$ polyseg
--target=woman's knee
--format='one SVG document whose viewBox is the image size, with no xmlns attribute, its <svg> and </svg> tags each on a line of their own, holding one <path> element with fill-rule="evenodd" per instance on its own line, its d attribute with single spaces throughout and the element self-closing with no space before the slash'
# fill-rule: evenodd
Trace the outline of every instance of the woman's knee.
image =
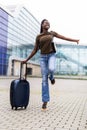
<svg viewBox="0 0 87 130">
<path fill-rule="evenodd" d="M 55 68 L 53 67 L 49 67 L 49 72 L 53 72 L 54 74 Z"/>
</svg>

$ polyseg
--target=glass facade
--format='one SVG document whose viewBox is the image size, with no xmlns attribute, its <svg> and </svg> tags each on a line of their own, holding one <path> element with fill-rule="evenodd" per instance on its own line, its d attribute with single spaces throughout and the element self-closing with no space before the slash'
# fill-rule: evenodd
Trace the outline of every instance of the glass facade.
<svg viewBox="0 0 87 130">
<path fill-rule="evenodd" d="M 11 52 L 10 52 L 12 56 L 23 58 L 26 58 L 28 56 L 32 49 L 34 44 L 36 35 L 39 33 L 40 24 L 39 23 L 27 9 L 23 7 L 19 12 L 19 13 L 16 17 L 12 18 L 14 17 L 9 17 L 8 26 L 8 48 L 12 49 L 11 50 Z M 36 62 L 35 59 L 34 61 Z M 37 59 L 37 56 L 36 57 Z"/>
<path fill-rule="evenodd" d="M 10 56 L 11 57 L 15 57 L 16 59 L 21 58 L 26 58 L 32 50 L 32 49 L 34 45 L 36 36 L 39 32 L 40 26 L 40 24 L 36 19 L 26 8 L 22 7 L 20 9 L 15 16 L 10 14 L 4 9 L 0 7 L 0 75 L 6 75 L 7 73 L 8 65 Z M 38 58 L 36 57 L 40 56 L 38 54 L 39 52 L 31 59 L 34 63 L 38 63 Z"/>
<path fill-rule="evenodd" d="M 7 11 L 1 7 L 0 8 L 0 75 L 7 75 L 7 73 L 9 66 L 9 59 L 12 58 L 18 59 L 23 58 L 23 59 L 27 57 L 31 52 L 34 46 L 35 40 L 36 37 L 40 30 L 40 24 L 32 14 L 24 7 L 20 8 L 18 12 L 14 15 L 11 14 Z M 56 50 L 57 48 L 56 57 L 57 57 L 56 62 L 56 70 L 55 74 L 64 74 L 79 75 L 77 74 L 83 75 L 87 75 L 87 62 L 86 58 L 87 54 L 87 46 L 78 45 L 66 44 L 60 44 L 56 43 Z M 36 64 L 39 64 L 39 51 L 31 60 L 32 62 Z M 13 8 L 11 12 L 15 12 Z"/>
<path fill-rule="evenodd" d="M 64 74 L 79 75 L 77 74 L 82 75 L 87 75 L 87 63 L 86 59 L 87 55 L 87 46 L 78 45 L 74 45 L 70 44 L 71 45 L 63 44 L 57 44 L 57 54 L 56 69 L 56 74 Z"/>
<path fill-rule="evenodd" d="M 5 12 L 3 12 L 5 11 L 0 8 L 0 75 L 6 75 L 8 66 L 7 53 L 7 42 L 8 28 L 8 14 Z"/>
</svg>

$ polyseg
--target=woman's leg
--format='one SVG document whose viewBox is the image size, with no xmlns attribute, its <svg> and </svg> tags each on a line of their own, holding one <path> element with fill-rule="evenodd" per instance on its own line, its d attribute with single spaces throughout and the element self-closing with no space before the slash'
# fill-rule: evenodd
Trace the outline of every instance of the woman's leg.
<svg viewBox="0 0 87 130">
<path fill-rule="evenodd" d="M 48 56 L 46 55 L 41 55 L 40 62 L 41 67 L 42 81 L 42 102 L 48 102 L 50 99 L 49 94 L 49 90 L 48 77 Z"/>
<path fill-rule="evenodd" d="M 55 68 L 56 61 L 56 57 L 55 53 L 53 53 L 49 55 L 49 59 L 48 64 L 50 77 L 49 77 L 51 81 L 54 80 L 54 76 Z"/>
</svg>

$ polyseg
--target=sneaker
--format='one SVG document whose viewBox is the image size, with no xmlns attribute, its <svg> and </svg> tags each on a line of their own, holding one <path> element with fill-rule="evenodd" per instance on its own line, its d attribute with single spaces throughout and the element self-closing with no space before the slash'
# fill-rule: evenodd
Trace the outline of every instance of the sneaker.
<svg viewBox="0 0 87 130">
<path fill-rule="evenodd" d="M 47 106 L 47 102 L 44 102 L 42 106 L 42 109 L 45 110 L 46 110 Z"/>
<path fill-rule="evenodd" d="M 51 82 L 52 85 L 55 84 L 55 79 L 52 79 Z"/>
</svg>

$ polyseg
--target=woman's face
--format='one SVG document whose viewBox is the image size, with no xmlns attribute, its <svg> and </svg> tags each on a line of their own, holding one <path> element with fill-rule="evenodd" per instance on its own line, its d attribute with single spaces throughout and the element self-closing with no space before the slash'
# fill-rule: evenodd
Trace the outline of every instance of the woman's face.
<svg viewBox="0 0 87 130">
<path fill-rule="evenodd" d="M 42 28 L 48 30 L 50 27 L 50 23 L 46 20 L 45 20 L 42 25 Z"/>
</svg>

